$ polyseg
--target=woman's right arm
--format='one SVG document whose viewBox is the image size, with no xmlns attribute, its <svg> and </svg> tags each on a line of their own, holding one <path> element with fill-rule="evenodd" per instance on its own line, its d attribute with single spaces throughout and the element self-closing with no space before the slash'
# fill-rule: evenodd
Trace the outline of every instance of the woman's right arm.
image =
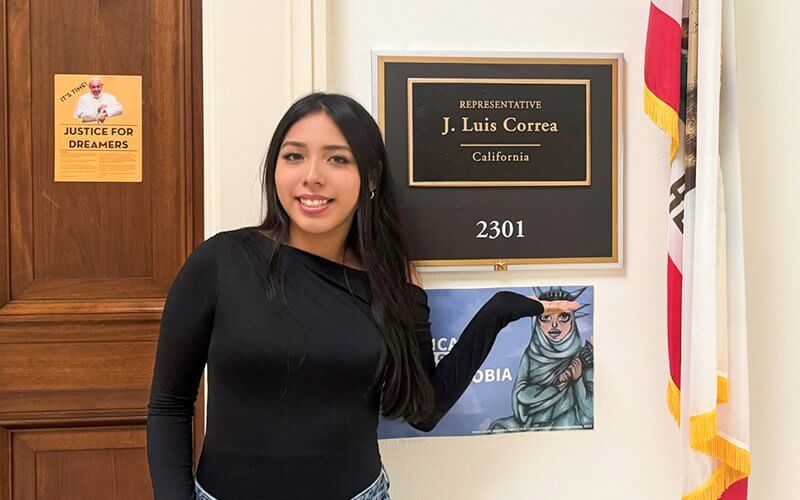
<svg viewBox="0 0 800 500">
<path fill-rule="evenodd" d="M 194 499 L 194 483 L 192 467 L 192 423 L 199 382 L 205 365 L 213 324 L 217 293 L 217 257 L 220 251 L 222 235 L 217 235 L 200 244 L 189 256 L 179 271 L 168 292 L 162 316 L 148 409 L 147 430 L 147 453 L 155 499 Z"/>
</svg>

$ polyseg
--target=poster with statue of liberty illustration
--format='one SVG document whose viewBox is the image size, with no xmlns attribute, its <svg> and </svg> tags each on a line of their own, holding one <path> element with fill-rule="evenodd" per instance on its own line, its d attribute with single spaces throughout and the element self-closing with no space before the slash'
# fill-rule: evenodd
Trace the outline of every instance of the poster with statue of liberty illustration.
<svg viewBox="0 0 800 500">
<path fill-rule="evenodd" d="M 533 317 L 525 317 L 510 323 L 500 331 L 490 352 L 463 395 L 432 431 L 425 432 L 415 429 L 401 420 L 379 419 L 378 438 L 475 435 L 516 432 L 592 429 L 594 425 L 593 286 L 546 286 L 466 289 L 427 289 L 434 355 L 437 362 L 457 343 L 460 334 L 481 306 L 497 292 L 507 290 L 545 300 L 575 300 L 581 305 L 576 311 Z"/>
</svg>

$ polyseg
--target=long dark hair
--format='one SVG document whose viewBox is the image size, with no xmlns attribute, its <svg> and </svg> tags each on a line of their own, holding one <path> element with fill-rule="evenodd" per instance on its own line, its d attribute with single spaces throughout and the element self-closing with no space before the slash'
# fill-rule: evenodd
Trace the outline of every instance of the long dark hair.
<svg viewBox="0 0 800 500">
<path fill-rule="evenodd" d="M 433 407 L 433 389 L 420 361 L 415 335 L 413 298 L 408 284 L 415 272 L 409 264 L 405 235 L 398 215 L 386 153 L 380 130 L 371 115 L 356 100 L 341 94 L 316 92 L 297 100 L 285 113 L 274 132 L 263 167 L 263 184 L 266 206 L 266 217 L 258 228 L 280 243 L 288 242 L 289 217 L 279 200 L 275 184 L 275 171 L 280 149 L 289 127 L 310 113 L 323 112 L 334 121 L 346 139 L 358 166 L 361 184 L 355 215 L 344 245 L 363 262 L 370 283 L 372 315 L 384 338 L 386 347 L 382 352 L 370 389 L 383 385 L 382 402 L 383 414 L 389 418 L 403 417 L 410 422 L 418 422 L 429 415 Z M 266 271 L 272 295 L 277 294 L 280 272 L 275 258 L 280 245 L 274 245 L 268 259 Z M 370 183 L 375 185 L 375 198 L 370 199 Z"/>
</svg>

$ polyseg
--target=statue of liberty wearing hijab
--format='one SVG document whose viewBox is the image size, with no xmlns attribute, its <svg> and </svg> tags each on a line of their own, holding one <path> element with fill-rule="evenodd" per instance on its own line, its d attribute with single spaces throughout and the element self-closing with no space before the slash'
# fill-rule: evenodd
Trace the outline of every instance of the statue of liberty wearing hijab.
<svg viewBox="0 0 800 500">
<path fill-rule="evenodd" d="M 565 428 L 593 428 L 593 347 L 590 341 L 582 342 L 576 319 L 589 314 L 579 311 L 591 304 L 582 304 L 577 310 L 534 317 L 531 339 L 522 356 L 512 394 L 513 415 L 495 420 L 488 427 L 489 432 L 505 432 L 525 430 L 543 430 Z M 588 287 L 569 292 L 559 287 L 553 287 L 546 291 L 534 286 L 537 297 L 542 300 L 576 300 Z"/>
</svg>

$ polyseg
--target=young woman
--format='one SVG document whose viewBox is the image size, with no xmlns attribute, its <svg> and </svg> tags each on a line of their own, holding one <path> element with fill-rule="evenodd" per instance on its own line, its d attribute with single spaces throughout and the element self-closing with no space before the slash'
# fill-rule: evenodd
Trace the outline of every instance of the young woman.
<svg viewBox="0 0 800 500">
<path fill-rule="evenodd" d="M 476 313 L 449 354 L 435 366 L 432 350 L 427 296 L 409 262 L 380 131 L 369 113 L 353 99 L 342 95 L 314 93 L 295 102 L 280 121 L 269 146 L 263 177 L 267 214 L 261 225 L 222 232 L 201 243 L 188 257 L 168 292 L 161 324 L 147 422 L 149 466 L 156 499 L 388 499 L 388 478 L 381 464 L 376 434 L 379 410 L 388 418 L 403 418 L 418 429 L 431 430 L 465 390 L 491 348 L 498 332 L 510 322 L 526 316 L 576 310 L 577 302 L 561 301 L 543 302 L 512 292 L 498 292 Z M 192 470 L 192 417 L 200 376 L 208 365 L 207 431 L 195 477 Z"/>
</svg>

